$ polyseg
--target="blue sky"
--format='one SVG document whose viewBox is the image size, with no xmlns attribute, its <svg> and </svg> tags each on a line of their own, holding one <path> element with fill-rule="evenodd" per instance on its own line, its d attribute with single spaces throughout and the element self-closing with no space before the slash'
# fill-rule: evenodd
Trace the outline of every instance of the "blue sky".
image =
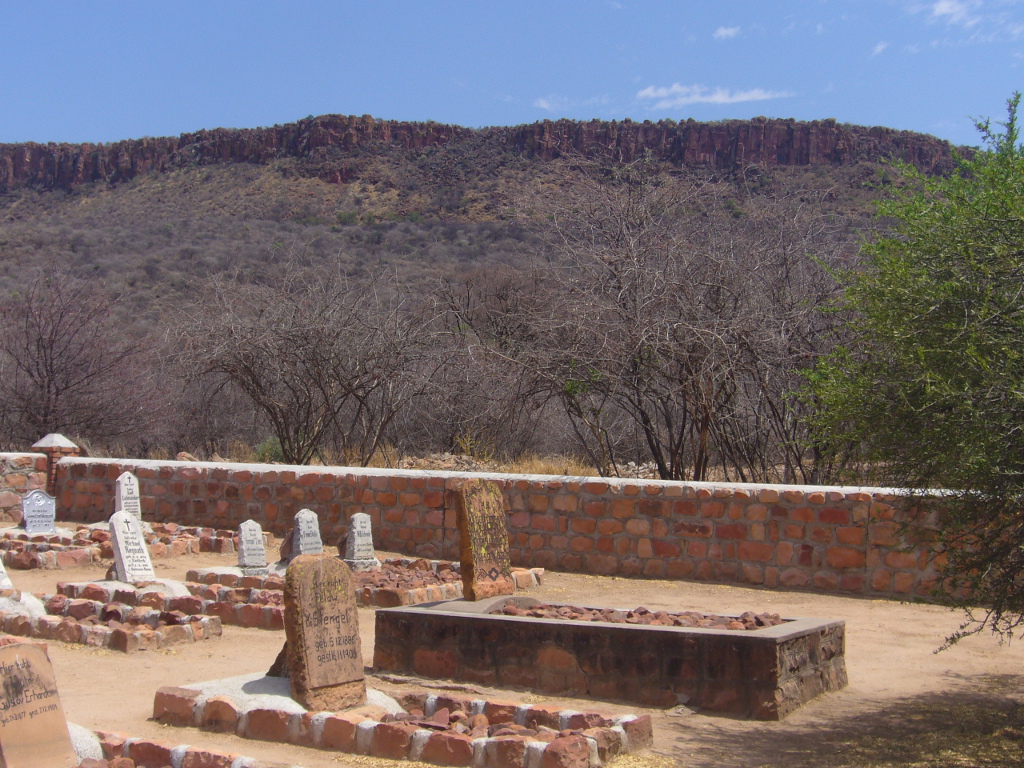
<svg viewBox="0 0 1024 768">
<path fill-rule="evenodd" d="M 0 142 L 45 141 L 93 142 L 175 134 L 206 128 L 268 126 L 326 113 L 365 114 L 387 119 L 452 123 L 468 126 L 513 125 L 548 119 L 745 119 L 760 115 L 805 120 L 826 118 L 930 133 L 957 143 L 978 144 L 971 117 L 1002 117 L 1011 92 L 1024 89 L 1024 0 L 760 0 L 711 2 L 615 0 L 573 0 L 349 2 L 178 1 L 174 2 L 61 2 L 6 0 L 0 5 Z"/>
</svg>

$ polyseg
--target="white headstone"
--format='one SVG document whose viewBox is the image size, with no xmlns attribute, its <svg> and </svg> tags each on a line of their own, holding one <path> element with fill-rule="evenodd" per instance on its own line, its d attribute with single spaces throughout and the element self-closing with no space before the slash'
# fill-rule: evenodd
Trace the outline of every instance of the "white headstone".
<svg viewBox="0 0 1024 768">
<path fill-rule="evenodd" d="M 130 472 L 125 471 L 115 480 L 116 491 L 114 512 L 129 512 L 141 520 L 142 516 L 140 492 L 138 478 Z"/>
<path fill-rule="evenodd" d="M 349 521 L 349 529 L 346 541 L 344 560 L 351 569 L 361 571 L 379 568 L 381 564 L 375 553 L 372 538 L 372 527 L 370 515 L 365 513 L 355 513 Z"/>
<path fill-rule="evenodd" d="M 250 519 L 241 523 L 239 527 L 238 566 L 246 571 L 267 570 L 267 563 L 266 552 L 263 534 L 261 527 L 258 523 Z"/>
<path fill-rule="evenodd" d="M 302 509 L 295 516 L 291 557 L 306 554 L 320 554 L 324 551 L 320 534 L 318 517 L 316 513 L 308 509 Z"/>
<path fill-rule="evenodd" d="M 112 515 L 109 522 L 114 555 L 115 572 L 117 580 L 129 583 L 152 581 L 156 578 L 146 544 L 140 521 L 130 512 L 118 512 Z"/>
<path fill-rule="evenodd" d="M 0 589 L 14 589 L 14 587 L 5 568 L 2 557 L 0 557 Z"/>
<path fill-rule="evenodd" d="M 56 531 L 55 523 L 56 509 L 55 498 L 40 490 L 34 490 L 24 496 L 22 502 L 23 524 L 27 534 L 52 533 Z"/>
</svg>

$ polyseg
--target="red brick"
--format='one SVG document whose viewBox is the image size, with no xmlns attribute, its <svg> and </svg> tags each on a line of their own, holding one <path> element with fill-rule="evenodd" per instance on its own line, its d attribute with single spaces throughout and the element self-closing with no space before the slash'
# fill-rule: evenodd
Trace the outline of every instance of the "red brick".
<svg viewBox="0 0 1024 768">
<path fill-rule="evenodd" d="M 155 768 L 172 765 L 171 750 L 174 745 L 166 742 L 140 740 L 129 743 L 127 747 L 127 757 L 134 761 L 137 766 L 146 766 L 146 768 Z"/>
<path fill-rule="evenodd" d="M 650 715 L 643 715 L 631 720 L 621 723 L 629 740 L 629 748 L 631 752 L 650 748 L 653 743 L 653 727 Z"/>
<path fill-rule="evenodd" d="M 407 758 L 409 751 L 412 735 L 417 730 L 417 726 L 405 723 L 395 722 L 391 723 L 381 723 L 374 727 L 373 741 L 371 747 L 371 755 L 400 760 Z"/>
<path fill-rule="evenodd" d="M 740 523 L 733 523 L 731 524 L 717 524 L 715 527 L 715 535 L 721 539 L 745 539 L 747 535 L 747 526 Z"/>
<path fill-rule="evenodd" d="M 849 509 L 835 508 L 824 508 L 818 514 L 818 520 L 823 523 L 843 525 L 849 525 L 851 521 L 851 512 Z"/>
<path fill-rule="evenodd" d="M 323 729 L 321 746 L 325 749 L 334 749 L 346 752 L 355 752 L 355 741 L 358 723 L 368 719 L 362 714 L 340 712 L 329 716 L 325 720 Z"/>
<path fill-rule="evenodd" d="M 748 561 L 765 562 L 771 561 L 774 553 L 772 544 L 759 542 L 743 541 L 738 544 L 737 549 L 737 553 L 740 560 Z"/>
<path fill-rule="evenodd" d="M 208 699 L 203 710 L 202 727 L 210 730 L 223 732 L 234 733 L 237 727 L 239 714 L 237 708 L 232 700 L 226 696 L 213 696 Z"/>
<path fill-rule="evenodd" d="M 462 734 L 443 732 L 438 732 L 428 738 L 422 753 L 421 760 L 434 764 L 452 766 L 467 766 L 473 764 L 473 755 L 472 738 Z"/>
<path fill-rule="evenodd" d="M 191 725 L 195 701 L 199 695 L 199 691 L 177 687 L 167 686 L 159 688 L 156 693 L 154 701 L 153 718 L 161 722 L 173 725 L 182 726 Z"/>
<path fill-rule="evenodd" d="M 547 745 L 543 752 L 541 764 L 542 768 L 589 768 L 589 744 L 584 736 L 576 735 L 556 739 Z"/>
<path fill-rule="evenodd" d="M 289 725 L 290 715 L 286 711 L 269 709 L 253 709 L 248 712 L 245 738 L 287 743 L 289 739 Z"/>
<path fill-rule="evenodd" d="M 494 768 L 523 768 L 526 764 L 527 743 L 528 739 L 521 736 L 507 735 L 496 738 L 492 744 L 495 756 Z"/>
<path fill-rule="evenodd" d="M 239 754 L 213 752 L 197 748 L 190 747 L 186 752 L 181 764 L 181 768 L 231 768 L 233 762 L 239 758 Z"/>
</svg>

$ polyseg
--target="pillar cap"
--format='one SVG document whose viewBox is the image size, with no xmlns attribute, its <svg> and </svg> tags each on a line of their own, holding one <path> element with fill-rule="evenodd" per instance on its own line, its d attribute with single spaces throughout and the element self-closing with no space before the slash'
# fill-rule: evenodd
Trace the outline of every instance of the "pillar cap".
<svg viewBox="0 0 1024 768">
<path fill-rule="evenodd" d="M 50 433 L 31 446 L 35 449 L 58 448 L 65 448 L 78 449 L 78 446 L 62 435 L 57 433 Z"/>
</svg>

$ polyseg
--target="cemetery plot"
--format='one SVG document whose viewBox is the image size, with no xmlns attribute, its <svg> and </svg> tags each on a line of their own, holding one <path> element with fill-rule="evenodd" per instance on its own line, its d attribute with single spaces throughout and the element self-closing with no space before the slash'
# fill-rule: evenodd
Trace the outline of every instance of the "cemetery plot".
<svg viewBox="0 0 1024 768">
<path fill-rule="evenodd" d="M 374 667 L 381 670 L 510 687 L 522 687 L 550 694 L 585 695 L 601 699 L 631 701 L 648 706 L 667 707 L 683 703 L 713 711 L 766 720 L 780 719 L 821 693 L 842 689 L 846 684 L 844 622 L 802 618 L 749 630 L 672 626 L 538 618 L 520 615 L 539 604 L 530 598 L 502 597 L 476 604 L 454 603 L 377 610 Z M 516 608 L 510 616 L 501 612 L 508 606 Z"/>
<path fill-rule="evenodd" d="M 559 709 L 555 706 L 520 704 L 516 701 L 476 699 L 456 694 L 399 693 L 396 697 L 400 712 L 388 715 L 378 706 L 355 707 L 341 711 L 305 711 L 284 695 L 277 697 L 279 704 L 268 703 L 269 680 L 244 677 L 210 683 L 158 689 L 154 701 L 154 719 L 175 726 L 198 725 L 204 729 L 233 733 L 244 738 L 291 743 L 314 748 L 394 759 L 407 759 L 443 765 L 485 765 L 500 768 L 522 768 L 528 765 L 571 765 L 580 768 L 597 768 L 615 756 L 647 749 L 652 743 L 651 716 L 617 715 Z M 219 691 L 239 690 L 245 682 L 263 692 L 261 704 L 243 700 L 237 694 Z"/>
<path fill-rule="evenodd" d="M 16 636 L 73 643 L 125 652 L 157 649 L 222 636 L 221 620 L 214 616 L 192 616 L 173 604 L 152 606 L 153 600 L 132 604 L 106 600 L 75 599 L 60 594 L 42 597 L 48 615 L 35 618 L 0 611 L 0 631 Z"/>
</svg>

